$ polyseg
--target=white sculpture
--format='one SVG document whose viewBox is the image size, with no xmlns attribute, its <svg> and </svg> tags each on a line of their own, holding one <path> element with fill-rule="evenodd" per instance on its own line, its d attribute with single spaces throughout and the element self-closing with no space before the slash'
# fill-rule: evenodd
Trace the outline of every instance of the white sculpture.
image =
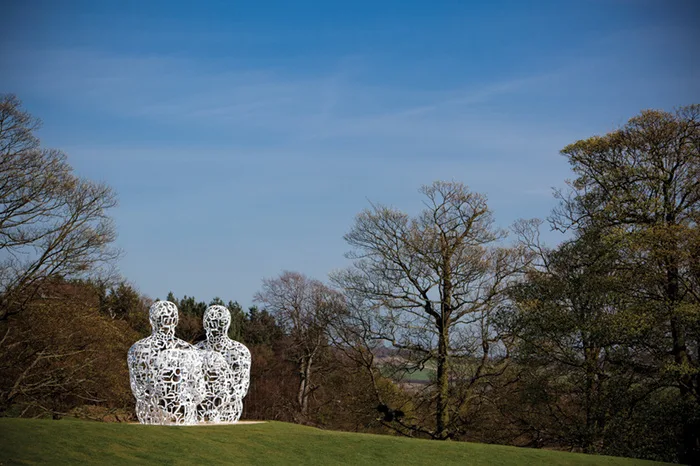
<svg viewBox="0 0 700 466">
<path fill-rule="evenodd" d="M 248 390 L 251 361 L 250 353 L 245 346 L 228 338 L 227 334 L 231 319 L 228 309 L 222 306 L 209 306 L 204 315 L 204 323 L 207 339 L 195 346 L 175 337 L 175 328 L 178 322 L 177 306 L 169 301 L 157 301 L 150 307 L 149 316 L 153 331 L 152 335 L 135 343 L 128 352 L 128 362 L 132 392 L 136 398 L 136 410 L 139 421 L 144 424 L 179 425 L 195 424 L 199 422 L 236 422 L 242 414 L 242 400 Z"/>
<path fill-rule="evenodd" d="M 150 307 L 149 316 L 152 329 L 152 335 L 137 342 L 130 348 L 127 359 L 129 368 L 131 387 L 136 399 L 136 411 L 139 421 L 144 424 L 195 424 L 197 420 L 197 406 L 201 401 L 204 388 L 204 380 L 202 370 L 202 359 L 193 345 L 175 337 L 175 328 L 178 322 L 178 309 L 173 303 L 166 301 L 157 301 Z"/>
<path fill-rule="evenodd" d="M 231 406 L 233 406 L 235 391 L 235 375 L 222 355 L 215 351 L 204 350 L 199 352 L 203 365 L 203 375 L 204 381 L 201 401 L 197 408 L 197 421 L 201 423 L 209 422 L 213 423 L 230 422 L 236 422 L 240 417 L 241 411 L 237 412 L 235 418 L 231 416 Z"/>
<path fill-rule="evenodd" d="M 224 358 L 233 375 L 233 381 L 231 397 L 228 403 L 222 403 L 220 410 L 220 422 L 235 422 L 240 418 L 242 411 L 242 400 L 248 392 L 250 377 L 251 356 L 249 351 L 244 345 L 229 338 L 228 333 L 231 321 L 230 311 L 225 307 L 218 304 L 207 308 L 204 314 L 203 323 L 207 339 L 195 345 L 207 355 L 212 353 L 221 354 Z M 207 397 L 214 395 L 210 392 Z"/>
</svg>

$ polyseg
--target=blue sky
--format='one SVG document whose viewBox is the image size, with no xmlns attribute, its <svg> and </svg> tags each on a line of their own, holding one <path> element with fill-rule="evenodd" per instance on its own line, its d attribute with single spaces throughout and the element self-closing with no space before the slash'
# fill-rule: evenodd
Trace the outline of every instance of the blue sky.
<svg viewBox="0 0 700 466">
<path fill-rule="evenodd" d="M 118 193 L 121 205 L 113 212 L 124 254 L 118 266 L 123 275 L 149 296 L 163 298 L 169 290 L 207 300 L 217 296 L 249 305 L 263 278 L 293 269 L 324 281 L 330 271 L 348 265 L 343 234 L 350 229 L 355 215 L 374 201 L 415 213 L 422 207 L 418 187 L 438 179 L 460 181 L 487 195 L 499 226 L 506 227 L 518 218 L 546 217 L 555 203 L 550 188 L 562 186 L 571 173 L 559 150 L 575 140 L 612 130 L 646 107 L 667 109 L 700 101 L 700 4 L 694 1 L 584 0 L 567 2 L 423 2 L 401 1 L 369 2 L 106 2 L 12 2 L 0 17 L 0 92 L 13 92 L 23 100 L 26 109 L 43 120 L 42 144 L 64 150 L 78 174 L 109 183 Z M 550 242 L 558 241 L 554 233 L 544 234 Z"/>
</svg>

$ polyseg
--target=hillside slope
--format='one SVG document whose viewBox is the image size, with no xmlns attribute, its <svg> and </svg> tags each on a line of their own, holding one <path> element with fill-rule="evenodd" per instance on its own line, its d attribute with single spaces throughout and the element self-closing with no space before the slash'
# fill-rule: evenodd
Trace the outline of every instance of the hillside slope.
<svg viewBox="0 0 700 466">
<path fill-rule="evenodd" d="M 440 442 L 374 435 L 327 431 L 291 424 L 274 422 L 248 425 L 179 427 L 169 427 L 103 423 L 72 420 L 59 421 L 0 418 L 0 464 L 74 464 L 78 463 L 101 464 L 129 464 L 162 462 L 172 464 L 293 464 L 316 465 L 349 464 L 395 464 L 424 466 L 428 464 L 517 465 L 537 464 L 560 465 L 620 465 L 659 464 L 628 459 L 470 443 Z"/>
</svg>

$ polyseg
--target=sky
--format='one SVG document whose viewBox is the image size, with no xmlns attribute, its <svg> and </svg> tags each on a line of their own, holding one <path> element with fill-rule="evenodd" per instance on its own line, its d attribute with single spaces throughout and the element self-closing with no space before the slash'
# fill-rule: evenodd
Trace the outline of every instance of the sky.
<svg viewBox="0 0 700 466">
<path fill-rule="evenodd" d="M 110 184 L 118 194 L 119 206 L 112 211 L 118 230 L 117 246 L 125 252 L 118 265 L 121 274 L 147 296 L 164 298 L 169 291 L 207 301 L 217 296 L 249 306 L 263 279 L 291 270 L 325 281 L 330 271 L 349 266 L 343 235 L 349 231 L 357 214 L 374 203 L 389 205 L 415 215 L 423 206 L 419 186 L 438 180 L 456 180 L 487 196 L 498 225 L 505 228 L 518 218 L 546 218 L 556 203 L 551 191 L 573 176 L 560 150 L 569 143 L 616 129 L 645 108 L 665 109 L 700 102 L 700 2 L 672 0 L 491 1 L 471 1 L 217 2 L 37 1 L 7 2 L 0 17 L 0 91 L 17 94 L 27 111 L 44 121 L 39 134 L 43 146 L 62 149 L 78 175 Z M 544 228 L 542 237 L 552 245 L 562 238 Z"/>
</svg>

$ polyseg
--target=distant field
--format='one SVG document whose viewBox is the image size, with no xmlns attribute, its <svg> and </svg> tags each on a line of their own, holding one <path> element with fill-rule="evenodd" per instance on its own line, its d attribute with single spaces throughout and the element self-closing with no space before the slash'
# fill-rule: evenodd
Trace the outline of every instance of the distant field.
<svg viewBox="0 0 700 466">
<path fill-rule="evenodd" d="M 425 368 L 413 370 L 411 371 L 401 368 L 401 363 L 391 358 L 387 358 L 383 361 L 378 361 L 378 364 L 383 375 L 392 379 L 398 382 L 426 383 L 435 378 L 436 370 L 433 364 L 427 364 Z M 397 363 L 397 367 L 393 365 Z"/>
<path fill-rule="evenodd" d="M 196 427 L 170 427 L 91 422 L 65 419 L 59 421 L 0 418 L 0 465 L 23 464 L 183 464 L 322 465 L 355 464 L 360 465 L 426 465 L 430 464 L 451 465 L 623 465 L 661 464 L 629 459 L 471 443 L 418 440 L 386 436 L 328 431 L 286 423 L 272 422 L 262 424 Z"/>
<path fill-rule="evenodd" d="M 429 382 L 430 380 L 435 378 L 435 371 L 431 369 L 425 369 L 421 370 L 409 371 L 398 372 L 390 370 L 383 370 L 383 374 L 398 382 L 419 382 L 417 383 L 425 382 Z"/>
</svg>

